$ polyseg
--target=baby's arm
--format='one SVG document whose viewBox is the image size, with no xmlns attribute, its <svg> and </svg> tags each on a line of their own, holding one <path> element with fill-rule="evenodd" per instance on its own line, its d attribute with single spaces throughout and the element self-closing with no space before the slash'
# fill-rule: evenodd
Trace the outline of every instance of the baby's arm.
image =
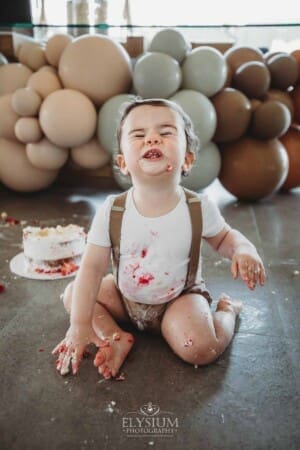
<svg viewBox="0 0 300 450">
<path fill-rule="evenodd" d="M 110 256 L 110 248 L 102 247 L 88 243 L 85 250 L 79 270 L 74 283 L 71 308 L 70 321 L 70 326 L 63 341 L 61 341 L 53 351 L 54 354 L 59 353 L 59 362 L 61 374 L 67 373 L 71 362 L 73 374 L 77 373 L 85 348 L 90 343 L 100 346 L 102 342 L 95 333 L 92 327 L 92 317 L 97 294 L 103 277 L 107 269 Z"/>
<path fill-rule="evenodd" d="M 245 283 L 249 289 L 254 290 L 258 281 L 262 286 L 265 281 L 265 271 L 263 263 L 254 245 L 239 231 L 231 228 L 228 224 L 225 224 L 224 228 L 216 235 L 210 238 L 206 238 L 206 240 L 218 253 L 232 261 L 231 267 L 231 271 L 235 280 L 239 274 L 241 278 Z"/>
</svg>

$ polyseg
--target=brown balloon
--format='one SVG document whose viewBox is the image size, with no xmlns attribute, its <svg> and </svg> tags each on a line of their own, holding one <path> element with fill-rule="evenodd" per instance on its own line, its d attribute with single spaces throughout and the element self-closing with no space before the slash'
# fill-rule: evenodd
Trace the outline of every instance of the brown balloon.
<svg viewBox="0 0 300 450">
<path fill-rule="evenodd" d="M 281 137 L 280 141 L 284 146 L 287 152 L 289 160 L 289 170 L 286 178 L 281 188 L 284 191 L 292 189 L 300 186 L 300 131 L 296 130 L 290 129 L 285 135 Z"/>
<path fill-rule="evenodd" d="M 295 85 L 298 77 L 298 65 L 295 57 L 287 53 L 281 53 L 273 55 L 267 62 L 267 65 L 271 74 L 271 83 L 272 87 L 284 90 L 288 89 L 291 86 Z"/>
<path fill-rule="evenodd" d="M 217 116 L 217 127 L 212 140 L 218 143 L 223 143 L 233 141 L 239 139 L 246 131 L 251 119 L 251 104 L 248 98 L 241 92 L 232 88 L 225 88 L 210 99 L 212 102 L 215 108 Z"/>
<path fill-rule="evenodd" d="M 294 109 L 294 121 L 298 124 L 300 125 L 300 85 L 297 85 L 291 93 L 291 98 L 293 103 Z"/>
<path fill-rule="evenodd" d="M 261 139 L 272 139 L 281 136 L 286 133 L 291 124 L 291 115 L 289 109 L 282 103 L 278 101 L 273 100 L 269 100 L 260 104 L 254 111 L 252 115 L 250 127 L 250 131 L 252 135 L 256 138 Z"/>
<path fill-rule="evenodd" d="M 264 61 L 262 52 L 256 48 L 244 46 L 233 46 L 227 50 L 224 54 L 225 59 L 231 68 L 233 73 L 243 64 L 250 61 L 258 61 L 263 63 Z"/>
<path fill-rule="evenodd" d="M 297 81 L 299 84 L 300 78 L 300 49 L 298 49 L 293 51 L 292 50 L 291 54 L 296 60 L 297 61 L 298 69 L 298 76 Z"/>
<path fill-rule="evenodd" d="M 270 89 L 262 98 L 263 101 L 268 100 L 275 100 L 279 101 L 289 108 L 291 115 L 292 120 L 294 116 L 294 108 L 293 101 L 291 98 L 290 94 L 287 92 L 282 91 L 278 89 Z"/>
<path fill-rule="evenodd" d="M 252 99 L 250 100 L 252 113 L 253 113 L 258 106 L 261 105 L 262 102 L 260 100 L 256 99 Z"/>
<path fill-rule="evenodd" d="M 271 79 L 269 70 L 264 63 L 257 61 L 251 61 L 245 63 L 238 67 L 233 77 L 233 86 L 241 91 L 250 98 L 259 98 L 266 93 L 270 86 Z"/>
<path fill-rule="evenodd" d="M 221 150 L 222 163 L 219 178 L 221 183 L 230 193 L 239 199 L 249 201 L 262 199 L 276 192 L 281 186 L 287 176 L 289 163 L 287 153 L 283 145 L 276 139 L 264 141 L 254 139 L 249 137 L 246 137 L 230 144 L 222 145 Z"/>
</svg>

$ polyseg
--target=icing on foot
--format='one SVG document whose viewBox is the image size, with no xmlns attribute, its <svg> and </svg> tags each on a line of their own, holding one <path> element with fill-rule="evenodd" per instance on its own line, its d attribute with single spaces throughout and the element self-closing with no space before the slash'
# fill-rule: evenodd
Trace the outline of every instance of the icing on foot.
<svg viewBox="0 0 300 450">
<path fill-rule="evenodd" d="M 134 339 L 131 334 L 123 331 L 119 331 L 114 333 L 111 337 L 105 339 L 105 343 L 100 346 L 94 360 L 94 364 L 98 369 L 99 373 L 102 374 L 105 379 L 109 379 L 112 377 L 116 377 L 121 367 L 134 343 Z"/>
<path fill-rule="evenodd" d="M 239 315 L 242 309 L 242 302 L 239 300 L 234 300 L 227 296 L 226 294 L 222 294 L 219 299 L 218 302 L 217 306 L 216 311 L 231 311 L 235 313 L 237 315 Z"/>
</svg>

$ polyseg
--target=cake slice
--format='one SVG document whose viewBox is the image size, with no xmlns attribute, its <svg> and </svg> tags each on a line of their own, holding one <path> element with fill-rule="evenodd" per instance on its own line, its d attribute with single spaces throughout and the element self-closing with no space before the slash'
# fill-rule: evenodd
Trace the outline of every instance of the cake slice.
<svg viewBox="0 0 300 450">
<path fill-rule="evenodd" d="M 45 274 L 54 274 L 69 275 L 78 269 L 80 260 L 85 247 L 86 239 L 86 234 L 83 228 L 73 224 L 66 225 L 68 226 L 45 227 L 45 228 L 29 226 L 23 229 L 23 246 L 25 265 L 24 271 Z"/>
</svg>

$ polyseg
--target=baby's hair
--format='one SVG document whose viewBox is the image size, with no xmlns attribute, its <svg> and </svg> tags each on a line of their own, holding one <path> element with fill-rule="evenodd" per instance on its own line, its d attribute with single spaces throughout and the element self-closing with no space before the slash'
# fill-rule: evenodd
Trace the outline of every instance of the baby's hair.
<svg viewBox="0 0 300 450">
<path fill-rule="evenodd" d="M 199 147 L 199 140 L 195 133 L 194 129 L 193 124 L 190 118 L 177 103 L 169 100 L 159 98 L 143 99 L 139 97 L 135 97 L 132 101 L 128 102 L 122 104 L 120 110 L 120 117 L 119 124 L 117 129 L 118 151 L 121 152 L 120 142 L 121 140 L 122 127 L 125 120 L 129 113 L 135 108 L 143 105 L 156 106 L 160 106 L 167 107 L 178 113 L 183 120 L 187 146 L 187 151 L 193 153 L 197 151 Z"/>
</svg>

